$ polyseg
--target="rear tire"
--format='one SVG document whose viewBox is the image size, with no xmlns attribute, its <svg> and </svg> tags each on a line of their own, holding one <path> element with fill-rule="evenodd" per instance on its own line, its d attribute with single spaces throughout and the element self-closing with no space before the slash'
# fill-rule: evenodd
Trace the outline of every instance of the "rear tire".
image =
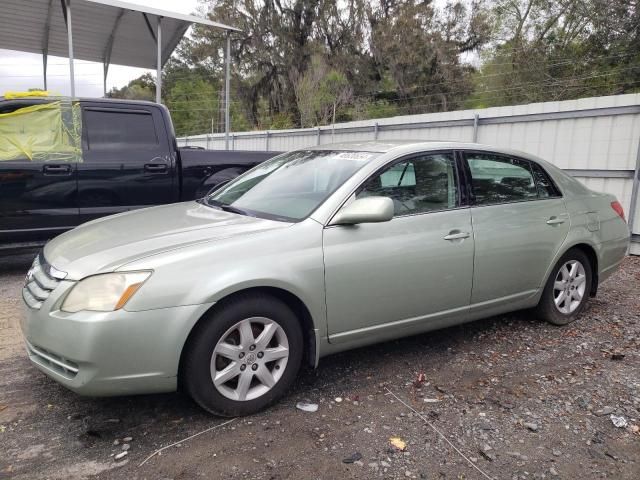
<svg viewBox="0 0 640 480">
<path fill-rule="evenodd" d="M 586 306 L 591 291 L 592 277 L 592 270 L 590 261 L 586 254 L 578 249 L 571 249 L 562 256 L 552 271 L 545 286 L 542 296 L 536 309 L 536 314 L 553 325 L 566 325 L 576 320 Z"/>
<path fill-rule="evenodd" d="M 233 299 L 214 312 L 200 324 L 190 337 L 181 370 L 182 380 L 188 394 L 204 409 L 218 416 L 239 416 L 252 414 L 265 408 L 275 402 L 289 389 L 296 377 L 300 367 L 303 351 L 303 338 L 300 323 L 290 308 L 283 302 L 270 296 L 262 295 L 241 295 Z"/>
</svg>

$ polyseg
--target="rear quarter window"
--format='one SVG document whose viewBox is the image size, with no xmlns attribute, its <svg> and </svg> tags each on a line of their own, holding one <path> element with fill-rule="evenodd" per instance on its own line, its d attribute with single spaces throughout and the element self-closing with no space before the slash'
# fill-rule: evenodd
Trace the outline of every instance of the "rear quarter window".
<svg viewBox="0 0 640 480">
<path fill-rule="evenodd" d="M 561 196 L 560 192 L 553 182 L 550 177 L 547 173 L 541 166 L 536 163 L 532 161 L 531 166 L 533 174 L 538 190 L 538 194 L 540 198 L 548 198 L 559 197 Z"/>
</svg>

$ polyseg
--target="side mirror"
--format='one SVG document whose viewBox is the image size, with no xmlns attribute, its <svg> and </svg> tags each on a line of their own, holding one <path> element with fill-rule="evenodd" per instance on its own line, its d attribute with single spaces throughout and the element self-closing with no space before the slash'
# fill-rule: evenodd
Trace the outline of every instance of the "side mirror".
<svg viewBox="0 0 640 480">
<path fill-rule="evenodd" d="M 394 204 L 391 198 L 378 196 L 371 196 L 357 199 L 348 205 L 342 208 L 333 218 L 329 225 L 353 225 L 361 223 L 372 223 L 385 222 L 391 220 L 394 215 Z"/>
</svg>

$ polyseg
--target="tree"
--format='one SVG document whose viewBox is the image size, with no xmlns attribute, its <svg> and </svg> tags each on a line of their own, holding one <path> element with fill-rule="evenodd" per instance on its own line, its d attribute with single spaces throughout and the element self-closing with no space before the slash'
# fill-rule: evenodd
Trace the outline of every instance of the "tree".
<svg viewBox="0 0 640 480">
<path fill-rule="evenodd" d="M 577 98 L 587 96 L 615 94 L 638 91 L 640 74 L 640 14 L 637 0 L 496 0 L 493 4 L 494 31 L 491 46 L 484 54 L 482 67 L 475 78 L 476 90 L 469 104 L 473 106 L 485 106 Z"/>
<path fill-rule="evenodd" d="M 336 110 L 346 104 L 351 99 L 351 88 L 345 76 L 336 70 L 329 67 L 322 55 L 315 55 L 312 60 L 310 67 L 303 73 L 293 80 L 298 109 L 301 118 L 300 122 L 302 127 L 308 127 L 334 123 L 336 118 Z"/>
<path fill-rule="evenodd" d="M 200 14 L 239 27 L 243 32 L 232 35 L 231 117 L 233 130 L 287 128 L 386 116 L 564 99 L 640 91 L 640 14 L 637 0 L 450 0 L 445 4 L 431 0 L 200 0 Z M 223 124 L 223 93 L 225 34 L 208 27 L 196 26 L 163 71 L 164 99 L 174 112 L 178 133 L 207 132 L 220 130 Z M 110 96 L 152 99 L 155 88 L 152 76 L 146 75 L 119 89 L 112 89 Z"/>
<path fill-rule="evenodd" d="M 221 119 L 219 92 L 216 86 L 200 78 L 189 78 L 183 77 L 174 81 L 167 91 L 165 103 L 171 112 L 172 118 L 177 135 L 181 136 L 223 131 Z"/>
<path fill-rule="evenodd" d="M 466 98 L 472 89 L 471 80 L 472 67 L 461 63 L 460 54 L 476 49 L 488 40 L 488 30 L 485 25 L 483 13 L 478 4 L 471 4 L 470 10 L 461 2 L 448 3 L 443 16 L 435 9 L 430 1 L 381 1 L 379 5 L 369 7 L 369 19 L 371 26 L 371 49 L 379 79 L 388 78 L 393 80 L 393 91 L 395 95 L 387 99 L 398 100 L 404 113 L 411 113 L 448 110 Z"/>
<path fill-rule="evenodd" d="M 155 79 L 151 74 L 147 73 L 131 81 L 125 86 L 119 89 L 115 87 L 110 90 L 106 95 L 107 98 L 116 98 L 134 100 L 142 100 L 153 101 L 155 98 Z"/>
<path fill-rule="evenodd" d="M 272 124 L 272 118 L 286 116 L 297 126 L 325 123 L 333 119 L 334 106 L 338 117 L 348 120 L 351 115 L 367 111 L 365 104 L 383 105 L 400 104 L 404 111 L 438 111 L 460 102 L 471 89 L 470 72 L 474 70 L 460 61 L 460 54 L 477 48 L 486 42 L 488 30 L 483 9 L 475 2 L 468 7 L 464 1 L 452 1 L 443 12 L 434 8 L 430 0 L 219 0 L 201 2 L 201 13 L 239 27 L 243 33 L 232 45 L 234 95 L 241 103 L 247 119 L 254 126 Z M 223 57 L 224 37 L 210 28 L 196 27 L 191 40 L 185 43 L 179 54 L 188 65 L 206 65 L 212 75 L 222 74 L 220 67 Z M 332 95 L 336 87 L 341 95 Z M 320 88 L 326 84 L 325 94 Z M 326 114 L 328 105 L 332 115 Z"/>
</svg>

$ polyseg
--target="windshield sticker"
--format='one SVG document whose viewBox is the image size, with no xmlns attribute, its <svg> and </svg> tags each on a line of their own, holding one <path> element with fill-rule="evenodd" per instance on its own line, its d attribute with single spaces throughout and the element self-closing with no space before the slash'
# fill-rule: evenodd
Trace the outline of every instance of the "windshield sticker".
<svg viewBox="0 0 640 480">
<path fill-rule="evenodd" d="M 349 152 L 342 152 L 336 155 L 336 158 L 342 159 L 355 160 L 363 160 L 361 161 L 367 160 L 375 154 L 368 152 L 363 152 L 351 151 Z"/>
</svg>

